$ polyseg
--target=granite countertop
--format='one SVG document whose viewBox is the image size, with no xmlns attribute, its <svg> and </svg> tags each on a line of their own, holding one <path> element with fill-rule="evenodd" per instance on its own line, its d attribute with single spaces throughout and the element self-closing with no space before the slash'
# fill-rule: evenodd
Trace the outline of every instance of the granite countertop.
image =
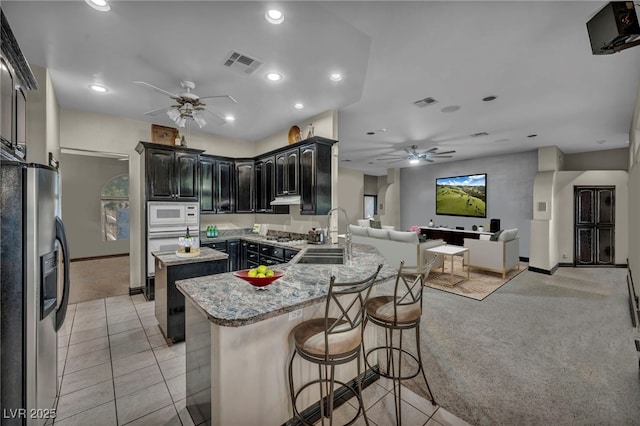
<svg viewBox="0 0 640 426">
<path fill-rule="evenodd" d="M 152 252 L 152 255 L 158 259 L 163 265 L 168 266 L 181 265 L 183 264 L 196 263 L 208 261 L 223 260 L 228 258 L 228 254 L 206 247 L 200 247 L 200 255 L 192 257 L 178 257 L 174 251 L 158 252 Z"/>
<path fill-rule="evenodd" d="M 304 240 L 294 240 L 287 242 L 279 242 L 275 240 L 270 240 L 263 236 L 257 234 L 249 233 L 227 234 L 212 238 L 206 237 L 206 233 L 202 232 L 200 234 L 200 244 L 214 243 L 216 242 L 232 240 L 239 240 L 237 239 L 271 245 L 285 248 L 296 249 L 301 249 L 311 245 Z"/>
<path fill-rule="evenodd" d="M 274 266 L 273 269 L 283 271 L 285 275 L 271 284 L 263 290 L 259 290 L 231 273 L 227 273 L 176 281 L 179 291 L 194 303 L 209 320 L 218 325 L 236 327 L 247 325 L 299 309 L 326 300 L 331 275 L 335 276 L 337 281 L 344 282 L 361 280 L 374 272 L 378 264 L 382 263 L 383 267 L 377 277 L 376 283 L 395 277 L 397 270 L 387 264 L 384 258 L 377 249 L 369 245 L 353 244 L 353 260 L 344 265 L 297 264 L 306 249 L 299 253 L 288 263 Z"/>
</svg>

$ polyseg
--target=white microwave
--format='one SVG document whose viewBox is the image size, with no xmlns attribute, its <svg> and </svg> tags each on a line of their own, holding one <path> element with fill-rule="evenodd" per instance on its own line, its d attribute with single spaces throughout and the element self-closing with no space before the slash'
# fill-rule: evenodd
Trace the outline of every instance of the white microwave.
<svg viewBox="0 0 640 426">
<path fill-rule="evenodd" d="M 148 228 L 149 232 L 174 229 L 179 230 L 188 227 L 197 227 L 199 223 L 199 202 L 158 202 L 150 201 L 147 206 L 148 216 Z"/>
</svg>

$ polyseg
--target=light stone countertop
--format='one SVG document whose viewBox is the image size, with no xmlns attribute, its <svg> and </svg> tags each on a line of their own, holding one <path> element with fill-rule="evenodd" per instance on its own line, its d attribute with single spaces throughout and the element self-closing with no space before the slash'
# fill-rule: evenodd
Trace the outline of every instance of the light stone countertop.
<svg viewBox="0 0 640 426">
<path fill-rule="evenodd" d="M 180 265 L 184 264 L 197 263 L 209 261 L 224 260 L 228 258 L 228 254 L 206 247 L 200 247 L 200 255 L 192 257 L 178 257 L 175 253 L 175 251 L 157 252 L 152 252 L 152 255 L 158 259 L 163 265 L 168 266 Z"/>
<path fill-rule="evenodd" d="M 176 281 L 177 288 L 198 307 L 200 311 L 214 323 L 224 326 L 237 327 L 247 325 L 302 308 L 326 300 L 331 276 L 335 276 L 337 282 L 348 282 L 361 280 L 372 274 L 380 263 L 384 265 L 377 277 L 376 283 L 380 283 L 396 276 L 396 269 L 387 264 L 384 258 L 377 249 L 369 245 L 353 244 L 353 260 L 344 265 L 297 264 L 298 259 L 304 255 L 305 248 L 288 263 L 273 266 L 272 269 L 284 272 L 284 276 L 261 290 L 230 273 L 226 273 Z"/>
</svg>

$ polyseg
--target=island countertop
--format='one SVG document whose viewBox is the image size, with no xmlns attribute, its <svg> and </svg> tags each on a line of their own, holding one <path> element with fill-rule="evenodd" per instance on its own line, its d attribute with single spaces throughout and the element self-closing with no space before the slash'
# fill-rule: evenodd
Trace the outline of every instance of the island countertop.
<svg viewBox="0 0 640 426">
<path fill-rule="evenodd" d="M 199 247 L 200 254 L 192 257 L 180 257 L 176 255 L 175 251 L 157 252 L 152 252 L 152 255 L 160 261 L 164 266 L 171 266 L 192 263 L 196 263 L 208 261 L 223 260 L 228 258 L 228 254 L 206 247 Z"/>
<path fill-rule="evenodd" d="M 396 276 L 396 270 L 389 265 L 377 249 L 369 245 L 353 244 L 353 259 L 342 265 L 310 264 L 297 264 L 298 259 L 303 256 L 306 248 L 296 255 L 290 262 L 272 266 L 272 268 L 284 272 L 284 276 L 262 290 L 256 288 L 231 273 L 226 273 L 176 281 L 177 288 L 212 322 L 219 325 L 233 327 L 240 327 L 303 308 L 324 300 L 327 295 L 331 276 L 335 276 L 337 282 L 346 282 L 362 280 L 373 273 L 379 264 L 384 264 L 375 282 L 381 282 Z"/>
</svg>

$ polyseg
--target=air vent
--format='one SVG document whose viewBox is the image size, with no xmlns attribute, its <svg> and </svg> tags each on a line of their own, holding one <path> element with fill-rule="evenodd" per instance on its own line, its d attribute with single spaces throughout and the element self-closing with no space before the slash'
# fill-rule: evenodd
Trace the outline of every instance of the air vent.
<svg viewBox="0 0 640 426">
<path fill-rule="evenodd" d="M 255 73 L 258 69 L 264 65 L 264 62 L 258 59 L 250 57 L 246 55 L 236 51 L 232 51 L 227 57 L 224 62 L 224 66 L 228 67 L 233 70 L 247 75 L 251 75 Z"/>
<path fill-rule="evenodd" d="M 413 102 L 414 105 L 421 108 L 438 103 L 438 101 L 431 97 L 428 97 L 423 99 Z"/>
<path fill-rule="evenodd" d="M 470 135 L 471 137 L 475 137 L 488 136 L 488 133 L 486 132 L 481 132 L 477 133 Z"/>
</svg>

